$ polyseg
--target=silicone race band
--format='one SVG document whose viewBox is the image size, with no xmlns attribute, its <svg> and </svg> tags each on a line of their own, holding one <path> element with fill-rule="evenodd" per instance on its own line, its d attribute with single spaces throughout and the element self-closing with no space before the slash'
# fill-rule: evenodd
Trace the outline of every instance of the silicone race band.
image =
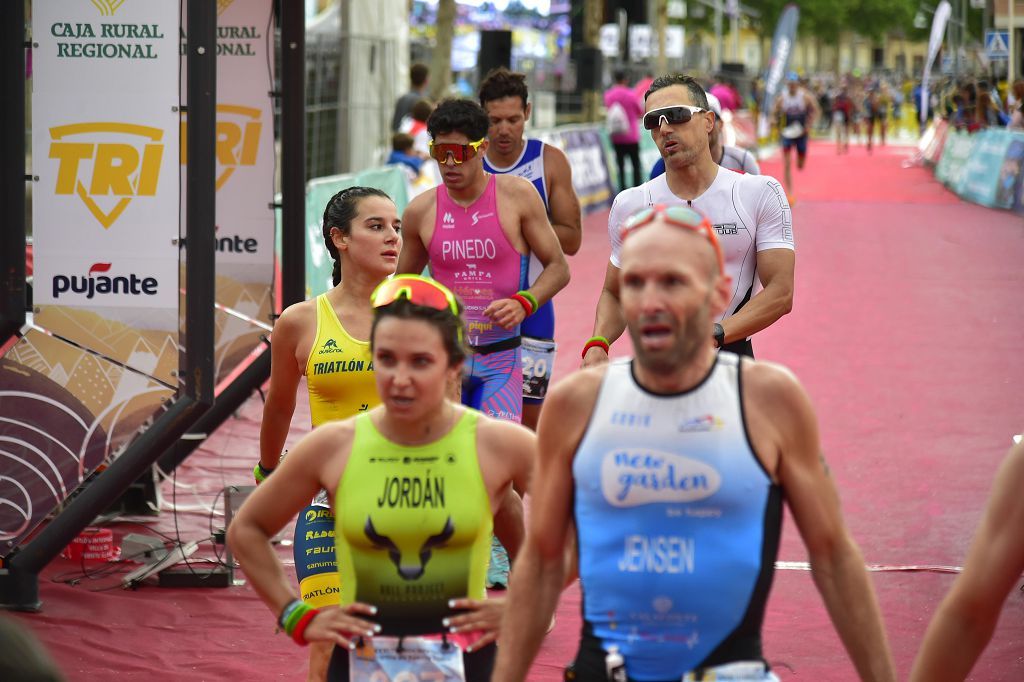
<svg viewBox="0 0 1024 682">
<path fill-rule="evenodd" d="M 600 336 L 592 336 L 586 343 L 581 354 L 584 358 L 591 347 L 600 347 L 604 350 L 606 354 L 610 352 L 610 343 L 607 338 Z"/>
<path fill-rule="evenodd" d="M 529 299 L 522 295 L 522 293 L 518 293 L 511 296 L 512 300 L 514 300 L 520 304 L 523 308 L 527 317 L 531 315 L 535 308 L 531 303 Z"/>
<path fill-rule="evenodd" d="M 308 644 L 304 637 L 304 632 L 308 624 L 320 611 L 300 599 L 295 599 L 286 605 L 278 619 L 278 626 L 299 645 L 304 645 Z"/>
<path fill-rule="evenodd" d="M 257 485 L 263 482 L 274 470 L 263 467 L 261 463 L 258 461 L 253 470 L 253 474 Z"/>
</svg>

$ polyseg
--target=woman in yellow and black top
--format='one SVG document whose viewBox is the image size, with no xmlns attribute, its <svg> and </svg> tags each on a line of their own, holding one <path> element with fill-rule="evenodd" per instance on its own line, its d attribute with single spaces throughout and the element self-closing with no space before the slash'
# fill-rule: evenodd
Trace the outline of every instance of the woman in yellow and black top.
<svg viewBox="0 0 1024 682">
<path fill-rule="evenodd" d="M 462 649 L 467 682 L 489 679 L 502 602 L 486 600 L 485 581 L 494 512 L 511 492 L 513 481 L 524 482 L 531 468 L 535 445 L 533 433 L 514 423 L 495 420 L 446 399 L 446 385 L 460 376 L 465 353 L 459 305 L 448 290 L 429 279 L 406 275 L 388 280 L 374 292 L 375 316 L 371 333 L 375 378 L 382 405 L 356 417 L 323 425 L 301 439 L 275 474 L 250 497 L 229 530 L 229 543 L 256 591 L 279 618 L 279 625 L 298 642 L 318 641 L 336 644 L 328 680 L 348 680 L 349 652 L 358 641 L 377 635 L 419 639 L 439 636 Z M 336 518 L 335 535 L 341 582 L 341 608 L 318 610 L 297 599 L 269 540 L 319 488 L 327 489 Z M 374 656 L 370 645 L 356 657 Z M 462 637 L 441 635 L 450 631 Z"/>
<path fill-rule="evenodd" d="M 369 299 L 378 284 L 394 273 L 401 244 L 401 217 L 395 204 L 384 191 L 368 187 L 350 187 L 335 194 L 327 204 L 323 218 L 323 241 L 334 262 L 333 288 L 318 297 L 289 306 L 275 323 L 271 346 L 272 360 L 271 379 L 260 432 L 260 460 L 253 472 L 258 484 L 277 467 L 293 417 L 299 380 L 305 376 L 308 389 L 311 421 L 314 428 L 328 421 L 350 417 L 379 403 L 373 376 L 373 366 L 368 339 L 373 315 Z M 323 492 L 299 513 L 295 527 L 294 556 L 300 592 L 305 600 L 317 607 L 338 605 L 340 587 L 334 553 L 333 530 L 334 520 Z M 318 644 L 310 649 L 309 682 L 324 681 L 332 647 Z"/>
</svg>

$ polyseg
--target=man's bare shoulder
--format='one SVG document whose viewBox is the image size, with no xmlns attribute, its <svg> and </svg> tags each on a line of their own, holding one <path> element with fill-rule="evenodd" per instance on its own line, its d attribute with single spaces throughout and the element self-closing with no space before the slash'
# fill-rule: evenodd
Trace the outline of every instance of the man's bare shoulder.
<svg viewBox="0 0 1024 682">
<path fill-rule="evenodd" d="M 555 384 L 545 397 L 545 410 L 562 414 L 561 410 L 577 410 L 584 407 L 588 413 L 595 403 L 609 366 L 608 363 L 581 369 L 574 372 Z"/>
<path fill-rule="evenodd" d="M 552 170 L 559 171 L 570 169 L 570 165 L 567 156 L 563 150 L 553 145 L 545 143 L 543 149 L 544 162 L 546 171 Z"/>
<path fill-rule="evenodd" d="M 403 217 L 403 227 L 410 227 L 410 222 L 421 218 L 436 206 L 437 198 L 437 187 L 425 191 L 413 198 L 406 207 Z"/>
<path fill-rule="evenodd" d="M 743 381 L 746 388 L 753 396 L 766 398 L 773 397 L 795 391 L 802 391 L 803 389 L 796 375 L 788 368 L 783 365 L 771 361 L 744 359 L 743 364 Z"/>
<path fill-rule="evenodd" d="M 539 195 L 536 195 L 536 190 L 532 183 L 524 178 L 507 173 L 503 174 L 496 174 L 497 190 L 507 196 L 511 198 L 519 199 L 527 195 L 526 192 L 532 192 L 539 199 Z"/>
<path fill-rule="evenodd" d="M 768 417 L 774 422 L 787 422 L 805 410 L 809 405 L 809 396 L 797 377 L 790 369 L 777 363 L 761 360 L 744 360 L 742 368 L 742 379 L 745 403 L 748 409 L 754 410 Z"/>
</svg>

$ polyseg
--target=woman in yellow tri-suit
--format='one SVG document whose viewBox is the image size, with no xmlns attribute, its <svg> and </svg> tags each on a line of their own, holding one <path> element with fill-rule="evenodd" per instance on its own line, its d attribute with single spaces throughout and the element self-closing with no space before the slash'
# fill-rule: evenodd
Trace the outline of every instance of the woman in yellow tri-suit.
<svg viewBox="0 0 1024 682">
<path fill-rule="evenodd" d="M 485 580 L 494 515 L 517 482 L 523 486 L 532 467 L 535 448 L 534 434 L 518 424 L 496 420 L 446 399 L 446 386 L 459 377 L 465 355 L 460 307 L 450 291 L 429 279 L 405 274 L 382 283 L 373 294 L 375 315 L 371 332 L 375 380 L 383 404 L 364 414 L 320 426 L 301 440 L 276 472 L 246 502 L 228 531 L 231 548 L 258 594 L 278 617 L 278 626 L 299 643 L 327 642 L 335 646 L 327 679 L 348 681 L 351 671 L 370 678 L 379 669 L 391 680 L 404 669 L 415 674 L 445 670 L 448 678 L 475 682 L 489 679 L 503 600 L 486 600 Z M 335 538 L 341 582 L 341 608 L 319 609 L 297 597 L 269 540 L 320 488 L 327 490 L 335 517 Z"/>
<path fill-rule="evenodd" d="M 379 403 L 368 339 L 373 316 L 369 300 L 374 288 L 394 272 L 401 247 L 401 217 L 395 204 L 384 191 L 368 187 L 352 187 L 336 193 L 327 204 L 323 218 L 324 243 L 334 262 L 333 288 L 311 300 L 289 306 L 275 323 L 271 347 L 271 377 L 260 433 L 260 459 L 253 472 L 259 484 L 278 466 L 294 411 L 298 384 L 305 375 L 313 428 L 329 421 L 350 417 Z M 295 529 L 294 556 L 300 591 L 304 599 L 319 608 L 338 604 L 340 586 L 334 553 L 333 518 L 323 491 L 298 516 Z M 310 651 L 309 682 L 324 681 L 331 650 L 330 645 L 314 645 Z"/>
</svg>

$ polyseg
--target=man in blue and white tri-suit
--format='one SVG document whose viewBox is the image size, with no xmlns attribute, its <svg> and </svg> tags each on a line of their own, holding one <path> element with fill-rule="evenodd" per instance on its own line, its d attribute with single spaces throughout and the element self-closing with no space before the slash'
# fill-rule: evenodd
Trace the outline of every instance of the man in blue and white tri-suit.
<svg viewBox="0 0 1024 682">
<path fill-rule="evenodd" d="M 582 228 L 580 203 L 573 186 L 571 167 L 563 151 L 538 139 L 526 138 L 523 131 L 532 111 L 525 74 L 512 72 L 502 66 L 488 73 L 479 89 L 480 103 L 487 113 L 490 125 L 488 132 L 489 145 L 484 158 L 484 167 L 487 172 L 518 175 L 532 181 L 544 202 L 553 228 L 566 255 L 574 255 L 581 246 Z M 522 323 L 522 358 L 524 367 L 522 424 L 535 430 L 541 407 L 548 388 L 555 358 L 555 318 L 553 302 L 549 301 Z M 530 279 L 531 284 L 541 271 L 538 260 L 531 256 Z"/>
<path fill-rule="evenodd" d="M 621 253 L 621 308 L 637 356 L 578 371 L 552 388 L 538 428 L 538 450 L 527 542 L 513 573 L 493 682 L 525 680 L 563 586 L 570 529 L 576 527 L 584 622 L 571 678 L 580 681 L 688 682 L 694 680 L 778 682 L 762 651 L 761 631 L 779 546 L 783 501 L 788 505 L 808 551 L 813 580 L 860 679 L 892 682 L 896 677 L 877 602 L 859 550 L 844 524 L 835 486 L 821 454 L 817 422 L 808 394 L 785 367 L 718 350 L 706 330 L 729 303 L 731 287 L 712 222 L 687 206 L 641 208 L 626 220 Z M 835 679 L 854 677 L 837 662 Z"/>
</svg>

